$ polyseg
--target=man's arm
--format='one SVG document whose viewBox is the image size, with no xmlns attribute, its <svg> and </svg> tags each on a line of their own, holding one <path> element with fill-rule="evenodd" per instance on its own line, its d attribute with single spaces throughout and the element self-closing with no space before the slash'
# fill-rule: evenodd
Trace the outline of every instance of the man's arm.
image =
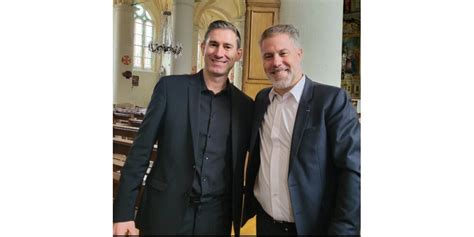
<svg viewBox="0 0 474 237">
<path fill-rule="evenodd" d="M 338 184 L 336 196 L 336 204 L 328 231 L 328 234 L 345 235 L 360 235 L 360 126 L 357 115 L 345 91 L 341 89 L 337 94 L 328 110 L 327 124 L 328 130 L 328 138 L 336 169 Z"/>
<path fill-rule="evenodd" d="M 134 220 L 136 199 L 139 191 L 147 168 L 148 168 L 150 156 L 153 146 L 156 142 L 161 121 L 166 109 L 167 87 L 167 78 L 161 78 L 155 87 L 152 97 L 143 121 L 138 131 L 123 168 L 121 170 L 121 175 L 119 189 L 114 204 L 114 222 L 122 222 Z"/>
</svg>

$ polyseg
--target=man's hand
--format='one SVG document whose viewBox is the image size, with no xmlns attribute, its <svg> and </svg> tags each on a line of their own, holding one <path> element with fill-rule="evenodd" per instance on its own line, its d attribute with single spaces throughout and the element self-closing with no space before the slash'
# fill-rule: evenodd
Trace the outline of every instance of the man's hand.
<svg viewBox="0 0 474 237">
<path fill-rule="evenodd" d="M 116 235 L 122 235 L 120 236 L 127 235 L 138 235 L 139 231 L 135 228 L 135 224 L 134 221 L 127 221 L 125 222 L 118 222 L 113 224 L 113 234 Z"/>
</svg>

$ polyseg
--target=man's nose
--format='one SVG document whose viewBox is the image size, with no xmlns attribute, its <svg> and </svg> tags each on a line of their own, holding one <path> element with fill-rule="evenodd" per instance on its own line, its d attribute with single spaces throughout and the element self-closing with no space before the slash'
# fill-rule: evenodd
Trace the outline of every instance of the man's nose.
<svg viewBox="0 0 474 237">
<path fill-rule="evenodd" d="M 220 47 L 217 47 L 215 54 L 217 57 L 223 57 L 225 55 L 225 51 L 223 47 L 219 46 Z"/>
<path fill-rule="evenodd" d="M 273 67 L 278 68 L 282 63 L 282 58 L 279 56 L 277 55 L 273 57 L 273 62 L 272 60 Z"/>
</svg>

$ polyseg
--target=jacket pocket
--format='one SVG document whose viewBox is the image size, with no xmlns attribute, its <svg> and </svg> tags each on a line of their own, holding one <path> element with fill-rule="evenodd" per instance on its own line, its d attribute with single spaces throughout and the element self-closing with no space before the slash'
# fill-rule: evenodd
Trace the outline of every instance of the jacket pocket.
<svg viewBox="0 0 474 237">
<path fill-rule="evenodd" d="M 160 180 L 154 179 L 152 179 L 150 183 L 150 187 L 157 190 L 162 191 L 164 191 L 167 187 L 167 183 L 164 182 Z"/>
</svg>

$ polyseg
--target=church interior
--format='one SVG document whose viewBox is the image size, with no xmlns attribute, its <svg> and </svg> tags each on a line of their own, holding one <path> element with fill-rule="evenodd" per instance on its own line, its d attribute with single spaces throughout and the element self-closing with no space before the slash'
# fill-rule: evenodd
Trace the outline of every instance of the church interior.
<svg viewBox="0 0 474 237">
<path fill-rule="evenodd" d="M 242 37 L 243 55 L 242 59 L 236 62 L 229 75 L 229 81 L 253 99 L 260 89 L 271 86 L 263 70 L 258 42 L 259 35 L 269 26 L 280 23 L 293 24 L 299 29 L 304 54 L 303 59 L 303 71 L 315 81 L 343 88 L 350 94 L 353 103 L 360 117 L 360 1 L 351 0 L 191 0 L 113 0 L 113 173 L 114 197 L 120 178 L 120 169 L 124 164 L 128 152 L 146 111 L 154 86 L 162 76 L 174 74 L 189 74 L 197 72 L 203 67 L 203 57 L 199 46 L 202 41 L 208 25 L 215 20 L 224 20 L 232 22 L 239 30 Z M 241 235 L 255 235 L 255 219 L 251 219 L 241 230 Z M 156 143 L 150 158 L 150 168 L 153 164 L 159 147 Z"/>
<path fill-rule="evenodd" d="M 113 197 L 131 144 L 145 113 L 155 84 L 165 75 L 194 73 L 203 67 L 203 57 L 198 46 L 208 23 L 217 19 L 228 20 L 238 27 L 242 37 L 243 57 L 235 63 L 229 81 L 252 98 L 261 88 L 270 86 L 263 71 L 257 41 L 262 30 L 275 23 L 294 24 L 300 31 L 300 41 L 303 48 L 302 71 L 313 80 L 345 89 L 360 115 L 362 99 L 361 134 L 361 235 L 368 236 L 461 236 L 471 233 L 474 193 L 471 188 L 474 178 L 472 152 L 474 128 L 473 95 L 472 57 L 474 53 L 472 27 L 473 1 L 382 1 L 338 0 L 141 0 L 79 1 L 75 2 L 26 0 L 22 1 L 4 1 L 0 18 L 2 33 L 1 51 L 2 79 L 2 123 L 1 172 L 2 202 L 1 209 L 2 236 L 12 236 L 45 233 L 49 236 L 90 235 L 110 236 L 113 232 Z M 255 222 L 251 221 L 241 229 L 241 234 L 255 234 Z M 151 166 L 160 148 L 158 143 L 150 156 Z M 109 124 L 112 107 L 113 127 Z"/>
</svg>

